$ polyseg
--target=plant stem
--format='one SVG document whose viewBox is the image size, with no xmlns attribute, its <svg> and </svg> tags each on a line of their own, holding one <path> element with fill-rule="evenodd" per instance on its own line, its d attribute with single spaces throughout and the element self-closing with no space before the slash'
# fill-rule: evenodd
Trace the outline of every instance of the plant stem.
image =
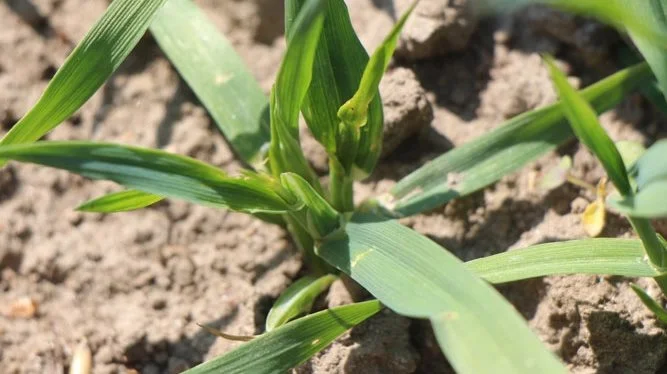
<svg viewBox="0 0 667 374">
<path fill-rule="evenodd" d="M 632 217 L 628 217 L 628 219 L 641 240 L 648 256 L 652 264 L 661 270 L 665 270 L 667 266 L 667 251 L 648 219 Z"/>
<path fill-rule="evenodd" d="M 330 185 L 331 203 L 335 209 L 342 213 L 354 211 L 353 190 L 353 178 L 348 175 L 342 166 L 335 158 L 331 157 L 329 161 L 330 173 Z"/>
<path fill-rule="evenodd" d="M 314 242 L 311 236 L 301 224 L 293 217 L 286 215 L 285 218 L 288 224 L 288 228 L 293 238 L 303 255 L 303 260 L 306 265 L 312 274 L 319 276 L 327 274 L 334 274 L 338 271 L 314 253 Z"/>
</svg>

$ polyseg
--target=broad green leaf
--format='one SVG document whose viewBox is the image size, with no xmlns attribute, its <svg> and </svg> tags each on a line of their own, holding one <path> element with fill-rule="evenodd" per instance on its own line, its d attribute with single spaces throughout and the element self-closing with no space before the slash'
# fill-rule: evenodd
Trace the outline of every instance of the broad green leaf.
<svg viewBox="0 0 667 374">
<path fill-rule="evenodd" d="M 664 198 L 667 194 L 667 178 L 665 179 L 657 180 L 640 190 L 636 195 L 621 199 L 608 198 L 608 202 L 615 210 L 633 217 L 646 218 L 660 218 L 667 217 L 667 203 Z"/>
<path fill-rule="evenodd" d="M 270 166 L 273 173 L 276 177 L 285 172 L 293 172 L 303 177 L 321 193 L 322 189 L 314 172 L 310 167 L 303 154 L 299 141 L 298 123 L 300 108 L 309 86 L 311 80 L 315 53 L 323 25 L 326 6 L 326 0 L 310 0 L 305 3 L 294 22 L 293 31 L 288 36 L 288 43 L 286 52 L 277 76 L 276 82 L 273 88 L 270 100 L 271 120 Z"/>
<path fill-rule="evenodd" d="M 330 234 L 341 227 L 341 219 L 339 213 L 304 179 L 297 174 L 293 173 L 284 173 L 279 176 L 283 187 L 299 200 L 304 205 L 305 221 L 301 223 L 306 227 L 311 235 L 315 239 L 320 239 Z"/>
<path fill-rule="evenodd" d="M 433 160 L 398 182 L 388 195 L 379 200 L 382 207 L 391 215 L 402 216 L 414 214 L 437 207 L 457 197 L 464 196 L 487 186 L 550 151 L 571 137 L 572 133 L 565 119 L 561 105 L 557 103 L 540 109 L 522 114 L 496 129 Z M 644 84 L 652 78 L 651 72 L 646 64 L 639 64 L 619 72 L 581 91 L 582 96 L 589 101 L 597 112 L 604 112 L 615 105 L 639 85 Z M 456 184 L 450 183 L 448 177 L 455 174 Z"/>
<path fill-rule="evenodd" d="M 129 188 L 165 197 L 180 199 L 199 204 L 220 207 L 251 213 L 282 213 L 299 207 L 293 205 L 294 199 L 282 188 L 278 182 L 267 176 L 248 173 L 241 177 L 230 177 L 217 168 L 194 159 L 157 150 L 103 143 L 81 142 L 41 142 L 33 144 L 4 146 L 0 147 L 0 158 L 34 163 L 70 171 L 92 179 L 104 179 L 113 181 Z"/>
<path fill-rule="evenodd" d="M 267 317 L 265 329 L 269 332 L 283 325 L 298 316 L 309 312 L 316 298 L 330 286 L 337 278 L 335 275 L 328 274 L 318 278 L 310 276 L 305 276 L 294 283 L 285 290 L 276 301 L 270 311 Z"/>
<path fill-rule="evenodd" d="M 599 123 L 596 112 L 587 102 L 569 83 L 566 77 L 556 66 L 552 58 L 548 56 L 544 59 L 548 66 L 554 86 L 559 95 L 563 110 L 575 134 L 598 158 L 612 181 L 621 194 L 625 196 L 632 194 L 632 190 L 623 160 L 614 143 Z"/>
<path fill-rule="evenodd" d="M 135 210 L 147 207 L 163 200 L 163 197 L 141 191 L 133 190 L 126 190 L 105 195 L 101 197 L 88 201 L 77 208 L 76 209 L 80 211 L 106 213 L 123 212 Z"/>
<path fill-rule="evenodd" d="M 384 221 L 374 215 L 354 215 L 346 227 L 346 235 L 336 239 L 325 240 L 316 250 L 319 255 L 353 278 L 384 304 L 398 313 L 411 317 L 430 319 L 441 347 L 456 371 L 460 373 L 565 373 L 565 369 L 530 330 L 521 316 L 495 289 L 472 273 L 460 260 L 427 238 L 393 221 Z"/>
<path fill-rule="evenodd" d="M 354 148 L 349 148 L 342 142 L 342 148 L 339 153 L 339 160 L 347 170 L 348 166 L 345 160 L 345 154 L 350 153 L 355 156 L 354 162 L 355 170 L 364 178 L 372 172 L 381 154 L 383 131 L 383 122 L 368 122 L 370 106 L 375 97 L 379 95 L 379 85 L 393 54 L 401 31 L 405 23 L 417 4 L 416 0 L 402 16 L 372 55 L 364 70 L 359 86 L 354 96 L 341 106 L 337 114 L 341 121 L 340 133 L 351 132 L 359 141 L 354 143 Z M 349 135 L 343 135 L 342 139 L 346 139 Z"/>
<path fill-rule="evenodd" d="M 344 332 L 367 319 L 381 310 L 381 304 L 376 300 L 362 302 L 329 309 L 295 320 L 239 346 L 234 350 L 220 357 L 213 359 L 183 373 L 186 374 L 244 374 L 248 373 L 259 374 L 266 374 L 283 373 L 290 369 L 299 365 L 327 346 Z"/>
<path fill-rule="evenodd" d="M 653 312 L 657 319 L 664 324 L 667 324 L 667 311 L 660 305 L 649 295 L 641 288 L 635 284 L 631 284 L 631 287 L 646 307 L 652 312 Z"/>
<path fill-rule="evenodd" d="M 247 163 L 256 167 L 263 162 L 262 147 L 269 144 L 270 140 L 268 101 L 262 90 L 231 45 L 194 3 L 189 0 L 169 0 L 157 15 L 150 28 L 157 42 L 210 114 L 218 127 L 241 158 Z"/>
<path fill-rule="evenodd" d="M 664 97 L 667 93 L 667 51 L 663 43 L 656 43 L 648 36 L 631 29 L 628 31 L 633 41 L 651 67 L 658 81 L 658 86 L 662 94 L 662 102 L 664 102 Z M 636 9 L 644 12 L 643 22 L 662 31 L 663 33 L 667 32 L 667 4 L 662 0 L 644 0 L 642 1 L 629 1 L 628 3 Z"/>
<path fill-rule="evenodd" d="M 667 179 L 667 140 L 660 140 L 650 147 L 637 162 L 636 166 L 637 172 L 637 182 L 640 189 L 645 187 L 657 180 Z"/>
<path fill-rule="evenodd" d="M 29 143 L 37 140 L 70 116 L 83 105 L 120 65 L 146 31 L 153 16 L 166 0 L 114 0 L 105 12 L 70 55 L 49 83 L 38 102 L 9 132 L 0 142 L 1 145 Z M 0 167 L 4 163 L 0 159 Z"/>
<path fill-rule="evenodd" d="M 550 275 L 585 274 L 617 275 L 631 277 L 653 277 L 661 275 L 645 257 L 645 253 L 641 242 L 637 240 L 615 239 L 602 238 L 568 241 L 535 245 L 522 249 L 518 249 L 466 262 L 466 266 L 477 275 L 492 283 L 502 283 L 531 278 Z"/>
</svg>

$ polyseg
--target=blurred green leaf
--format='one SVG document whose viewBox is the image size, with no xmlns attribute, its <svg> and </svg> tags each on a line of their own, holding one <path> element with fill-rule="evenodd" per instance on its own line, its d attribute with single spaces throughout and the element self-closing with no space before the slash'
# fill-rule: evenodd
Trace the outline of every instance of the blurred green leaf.
<svg viewBox="0 0 667 374">
<path fill-rule="evenodd" d="M 368 122 L 370 106 L 373 101 L 379 94 L 379 84 L 388 66 L 395 49 L 399 35 L 405 23 L 419 1 L 414 1 L 385 38 L 380 46 L 375 50 L 366 66 L 357 90 L 353 96 L 339 109 L 337 114 L 341 121 L 339 132 L 344 134 L 340 137 L 345 140 L 353 136 L 357 140 L 352 147 L 348 147 L 344 141 L 340 142 L 341 148 L 339 155 L 339 160 L 349 173 L 349 166 L 346 158 L 347 154 L 355 155 L 354 164 L 361 177 L 369 175 L 373 170 L 381 154 L 383 134 L 383 123 L 379 121 L 375 122 Z M 347 131 L 351 135 L 344 135 Z"/>
<path fill-rule="evenodd" d="M 655 43 L 651 37 L 635 30 L 629 29 L 628 31 L 633 41 L 651 67 L 658 81 L 658 85 L 663 96 L 662 102 L 667 92 L 667 50 L 664 43 Z M 643 23 L 659 30 L 663 33 L 667 33 L 667 4 L 662 0 L 645 0 L 641 1 L 630 1 L 626 3 L 645 14 L 642 20 Z"/>
<path fill-rule="evenodd" d="M 133 190 L 126 190 L 109 194 L 103 196 L 89 201 L 79 206 L 76 210 L 87 212 L 111 213 L 118 212 L 123 212 L 135 210 L 147 207 L 163 200 L 163 197 L 141 191 Z"/>
<path fill-rule="evenodd" d="M 322 192 L 319 181 L 304 157 L 299 141 L 298 123 L 300 108 L 309 86 L 311 80 L 314 60 L 317 46 L 323 26 L 326 4 L 325 0 L 307 0 L 294 23 L 293 32 L 288 34 L 288 43 L 286 52 L 277 76 L 270 100 L 271 114 L 271 129 L 270 164 L 272 172 L 277 176 L 284 172 L 293 172 L 305 178 L 318 192 Z"/>
<path fill-rule="evenodd" d="M 569 83 L 565 75 L 556 67 L 555 63 L 551 57 L 546 56 L 544 60 L 548 65 L 553 83 L 559 95 L 563 110 L 575 134 L 580 140 L 585 145 L 594 153 L 602 164 L 613 183 L 622 195 L 626 196 L 632 194 L 632 190 L 623 160 L 614 143 L 599 123 L 596 113 L 590 105 Z"/>
<path fill-rule="evenodd" d="M 145 32 L 154 15 L 166 0 L 114 0 L 105 12 L 70 55 L 51 80 L 38 102 L 30 110 L 7 134 L 0 143 L 2 145 L 29 143 L 35 141 L 65 120 L 81 107 L 121 64 Z M 5 162 L 0 159 L 0 167 Z"/>
<path fill-rule="evenodd" d="M 325 240 L 316 250 L 320 256 L 350 276 L 391 309 L 405 316 L 430 319 L 441 347 L 455 370 L 461 373 L 565 373 L 565 369 L 530 330 L 521 316 L 494 288 L 476 276 L 457 258 L 427 238 L 393 221 L 389 221 L 370 215 L 356 214 L 346 226 L 346 236 Z"/>
<path fill-rule="evenodd" d="M 269 312 L 266 321 L 266 332 L 269 332 L 283 325 L 298 316 L 309 312 L 316 298 L 330 286 L 337 278 L 335 275 L 328 274 L 318 278 L 310 276 L 306 276 L 296 281 L 285 290 L 276 301 Z"/>
<path fill-rule="evenodd" d="M 633 196 L 625 198 L 608 198 L 609 205 L 619 212 L 626 214 L 632 217 L 645 218 L 660 218 L 667 217 L 667 203 L 664 201 L 667 194 L 667 179 L 661 179 L 653 182 L 647 186 L 641 189 L 638 193 Z"/>
<path fill-rule="evenodd" d="M 437 207 L 455 198 L 466 195 L 487 186 L 550 151 L 571 137 L 572 134 L 560 104 L 555 104 L 522 114 L 496 129 L 433 160 L 398 182 L 388 195 L 378 201 L 389 214 L 399 216 L 411 215 Z M 582 96 L 591 103 L 596 111 L 603 112 L 611 108 L 639 85 L 648 82 L 652 77 L 651 71 L 646 64 L 639 64 L 619 72 L 581 91 Z M 452 183 L 447 179 L 454 174 L 456 183 Z"/>
<path fill-rule="evenodd" d="M 657 180 L 663 179 L 667 179 L 667 139 L 658 141 L 649 148 L 636 163 L 637 175 L 637 182 L 640 189 L 643 188 Z"/>
<path fill-rule="evenodd" d="M 299 207 L 294 205 L 294 198 L 284 191 L 278 182 L 269 177 L 249 172 L 241 177 L 230 177 L 217 168 L 194 159 L 157 150 L 102 143 L 80 142 L 40 142 L 33 144 L 4 146 L 0 147 L 0 157 L 17 161 L 34 163 L 70 171 L 92 179 L 103 179 L 110 180 L 130 188 L 164 197 L 180 199 L 199 204 L 220 207 L 251 213 L 282 213 Z"/>
<path fill-rule="evenodd" d="M 230 374 L 266 374 L 283 373 L 292 368 L 296 367 L 327 346 L 344 332 L 367 319 L 381 310 L 381 304 L 376 300 L 362 302 L 329 309 L 295 320 L 239 346 L 234 350 L 220 357 L 213 359 L 183 373 L 186 374 L 217 374 L 221 373 Z"/>
<path fill-rule="evenodd" d="M 594 239 L 577 240 L 540 244 L 521 249 L 512 250 L 494 255 L 466 262 L 466 266 L 477 275 L 492 283 L 502 283 L 531 278 L 550 275 L 583 274 L 617 275 L 631 277 L 654 277 L 660 274 L 645 257 L 645 253 L 641 242 L 637 240 L 615 239 L 602 238 Z"/>
<path fill-rule="evenodd" d="M 158 13 L 150 28 L 157 42 L 212 117 L 218 127 L 241 158 L 249 164 L 258 167 L 264 160 L 260 150 L 270 142 L 269 116 L 269 102 L 262 90 L 232 46 L 191 0 L 169 0 Z"/>
<path fill-rule="evenodd" d="M 645 147 L 641 143 L 633 141 L 627 141 L 623 140 L 615 143 L 615 145 L 619 152 L 626 168 L 629 172 L 634 166 L 639 159 L 646 151 Z"/>
<path fill-rule="evenodd" d="M 556 188 L 560 186 L 567 181 L 567 176 L 572 166 L 572 161 L 571 157 L 566 155 L 562 157 L 558 165 L 547 172 L 544 176 L 540 184 L 540 187 L 545 190 L 551 190 Z"/>
<path fill-rule="evenodd" d="M 652 312 L 653 312 L 657 319 L 664 324 L 667 324 L 667 311 L 660 305 L 649 295 L 641 288 L 635 284 L 631 284 L 631 287 L 640 299 L 645 306 Z"/>
</svg>

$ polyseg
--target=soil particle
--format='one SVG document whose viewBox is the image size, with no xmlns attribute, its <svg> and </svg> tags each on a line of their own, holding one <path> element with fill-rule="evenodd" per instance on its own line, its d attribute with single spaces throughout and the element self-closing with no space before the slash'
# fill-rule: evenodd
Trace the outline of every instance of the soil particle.
<svg viewBox="0 0 667 374">
<path fill-rule="evenodd" d="M 418 4 L 410 18 L 407 22 L 401 35 L 396 50 L 396 55 L 404 59 L 415 60 L 429 58 L 447 53 L 461 50 L 466 47 L 470 38 L 474 31 L 477 24 L 477 19 L 470 0 L 423 0 Z M 409 0 L 396 0 L 396 9 L 398 14 L 402 14 L 414 1 Z"/>
<path fill-rule="evenodd" d="M 399 67 L 388 72 L 381 82 L 380 91 L 384 107 L 384 127 L 382 156 L 386 156 L 394 151 L 404 140 L 428 127 L 433 119 L 433 111 L 423 89 L 412 71 L 405 68 Z"/>
</svg>

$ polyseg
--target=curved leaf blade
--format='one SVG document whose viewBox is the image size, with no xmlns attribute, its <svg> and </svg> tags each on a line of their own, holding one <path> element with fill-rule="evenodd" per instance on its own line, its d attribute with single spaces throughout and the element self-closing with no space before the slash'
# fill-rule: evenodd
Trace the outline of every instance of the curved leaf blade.
<svg viewBox="0 0 667 374">
<path fill-rule="evenodd" d="M 152 33 L 161 48 L 210 114 L 216 124 L 240 157 L 247 163 L 256 167 L 263 162 L 262 147 L 269 145 L 270 137 L 268 111 L 269 103 L 261 88 L 227 40 L 191 0 L 169 0 L 158 13 L 150 27 Z"/>
<path fill-rule="evenodd" d="M 247 373 L 260 374 L 282 373 L 304 362 L 313 355 L 327 346 L 344 332 L 367 319 L 381 310 L 382 306 L 376 299 L 321 311 L 288 323 L 251 341 L 220 357 L 213 359 L 183 373 L 186 374 L 216 374 L 220 373 L 231 374 L 243 374 Z"/>
<path fill-rule="evenodd" d="M 596 155 L 614 184 L 622 195 L 627 196 L 632 194 L 632 190 L 623 160 L 614 143 L 598 121 L 596 113 L 587 101 L 583 99 L 569 83 L 566 77 L 556 66 L 554 60 L 550 57 L 544 57 L 548 66 L 553 84 L 559 96 L 565 114 L 577 138 Z"/>
<path fill-rule="evenodd" d="M 636 163 L 637 175 L 637 182 L 640 189 L 647 186 L 654 181 L 662 179 L 667 179 L 667 164 L 665 161 L 667 158 L 667 140 L 660 140 L 649 148 Z"/>
<path fill-rule="evenodd" d="M 130 188 L 165 197 L 180 199 L 199 204 L 220 207 L 251 213 L 284 213 L 292 208 L 285 200 L 291 201 L 288 195 L 278 195 L 284 192 L 277 182 L 273 185 L 268 178 L 249 174 L 239 178 L 230 177 L 217 168 L 194 159 L 157 150 L 103 143 L 81 142 L 40 142 L 33 144 L 4 146 L 0 148 L 0 157 L 23 162 L 29 162 L 67 170 L 92 179 L 107 179 Z"/>
<path fill-rule="evenodd" d="M 391 309 L 406 316 L 431 319 L 436 335 L 445 354 L 458 373 L 564 373 L 565 369 L 530 330 L 521 316 L 495 289 L 468 270 L 460 260 L 429 239 L 393 221 L 387 221 L 372 215 L 354 215 L 346 227 L 347 234 L 325 241 L 317 249 L 317 253 L 330 263 L 349 275 Z"/>
<path fill-rule="evenodd" d="M 550 151 L 572 136 L 560 104 L 554 104 L 546 107 L 519 115 L 498 128 L 433 160 L 398 182 L 388 195 L 378 202 L 386 212 L 393 216 L 402 216 L 411 215 L 437 207 L 457 197 L 464 196 L 496 182 L 503 176 L 519 169 L 529 162 Z M 651 71 L 646 64 L 639 64 L 621 71 L 581 91 L 582 96 L 591 103 L 597 112 L 603 112 L 611 108 L 639 85 L 652 79 Z M 457 174 L 457 184 L 448 183 L 448 174 Z"/>
<path fill-rule="evenodd" d="M 609 204 L 616 210 L 632 217 L 643 218 L 660 218 L 667 217 L 667 205 L 665 198 L 667 191 L 667 177 L 666 179 L 658 180 L 645 187 L 633 196 L 622 199 L 612 198 L 608 199 Z"/>
<path fill-rule="evenodd" d="M 318 278 L 310 276 L 306 276 L 300 279 L 288 287 L 280 296 L 276 301 L 268 314 L 265 325 L 266 332 L 272 331 L 288 322 L 298 316 L 309 312 L 316 298 L 330 286 L 337 278 L 335 275 L 328 274 Z"/>
<path fill-rule="evenodd" d="M 145 208 L 163 200 L 163 197 L 141 191 L 133 190 L 127 190 L 108 194 L 86 202 L 75 209 L 77 210 L 87 212 L 109 213 L 124 212 Z"/>
<path fill-rule="evenodd" d="M 664 324 L 667 324 L 667 311 L 660 305 L 649 295 L 641 288 L 635 284 L 631 284 L 632 289 L 648 309 L 653 312 L 657 319 Z"/>
<path fill-rule="evenodd" d="M 656 43 L 649 36 L 635 30 L 629 28 L 628 32 L 634 43 L 651 67 L 657 79 L 660 92 L 660 98 L 663 103 L 667 94 L 667 53 L 664 44 Z M 628 1 L 636 10 L 644 12 L 643 22 L 662 31 L 663 33 L 667 33 L 667 4 L 663 4 L 663 0 Z"/>
<path fill-rule="evenodd" d="M 550 275 L 585 274 L 615 275 L 631 277 L 654 277 L 661 274 L 650 263 L 646 257 L 642 244 L 639 240 L 614 239 L 602 238 L 560 242 L 535 245 L 522 249 L 518 249 L 466 262 L 466 266 L 477 275 L 492 283 L 502 283 Z"/>
<path fill-rule="evenodd" d="M 0 142 L 1 145 L 29 143 L 37 140 L 70 116 L 83 105 L 120 65 L 138 42 L 148 27 L 154 15 L 166 0 L 116 0 L 111 3 L 105 12 L 74 50 L 53 77 L 39 100 L 21 120 L 14 126 Z"/>
</svg>

